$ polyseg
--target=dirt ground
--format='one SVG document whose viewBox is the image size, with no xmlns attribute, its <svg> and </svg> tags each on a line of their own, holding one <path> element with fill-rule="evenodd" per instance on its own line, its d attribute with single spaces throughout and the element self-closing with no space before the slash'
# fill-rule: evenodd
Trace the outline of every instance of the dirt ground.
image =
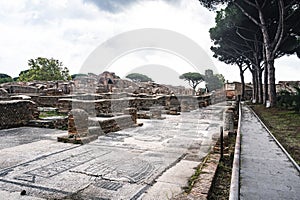
<svg viewBox="0 0 300 200">
<path fill-rule="evenodd" d="M 229 198 L 230 186 L 232 170 L 232 166 L 234 151 L 235 140 L 235 136 L 233 135 L 233 136 L 224 138 L 224 155 L 223 159 L 221 159 L 216 172 L 209 194 L 207 199 L 212 200 L 225 200 Z M 217 145 L 214 151 L 216 151 L 213 153 L 219 153 L 220 149 L 219 150 L 220 146 L 219 140 L 217 144 Z"/>
</svg>

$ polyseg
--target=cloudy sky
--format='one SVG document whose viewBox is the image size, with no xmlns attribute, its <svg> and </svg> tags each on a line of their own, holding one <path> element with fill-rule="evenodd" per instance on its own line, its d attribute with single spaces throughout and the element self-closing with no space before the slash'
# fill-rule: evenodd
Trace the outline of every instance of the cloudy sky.
<svg viewBox="0 0 300 200">
<path fill-rule="evenodd" d="M 206 52 L 207 57 L 200 57 L 204 63 L 213 63 L 206 67 L 214 69 L 215 73 L 222 73 L 226 80 L 239 81 L 239 73 L 236 66 L 228 66 L 212 58 L 212 54 L 209 49 L 211 45 L 208 31 L 210 27 L 214 26 L 214 13 L 208 11 L 199 4 L 197 0 L 50 0 L 20 0 L 14 1 L 0 0 L 0 73 L 5 73 L 17 77 L 20 71 L 28 69 L 27 63 L 28 59 L 43 57 L 59 59 L 63 64 L 69 68 L 71 74 L 82 72 L 83 65 L 95 49 L 107 41 L 123 33 L 135 30 L 149 28 L 169 30 L 184 36 L 193 41 Z M 160 70 L 156 67 L 157 73 L 167 77 L 169 68 L 178 73 L 191 71 L 191 64 L 173 52 L 161 51 L 157 49 L 140 49 L 136 51 L 131 51 L 113 60 L 110 64 L 110 68 L 122 76 L 137 69 L 154 66 L 159 66 L 168 70 Z M 300 80 L 300 60 L 293 56 L 276 60 L 276 80 Z M 249 73 L 246 82 L 252 81 Z"/>
</svg>

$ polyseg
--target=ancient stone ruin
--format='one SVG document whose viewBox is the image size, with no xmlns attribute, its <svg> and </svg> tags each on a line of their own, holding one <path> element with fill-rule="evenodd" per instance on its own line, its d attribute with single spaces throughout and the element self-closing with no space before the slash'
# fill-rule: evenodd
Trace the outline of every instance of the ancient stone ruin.
<svg viewBox="0 0 300 200">
<path fill-rule="evenodd" d="M 212 104 L 212 96 L 215 95 L 213 99 L 216 101 L 218 95 L 212 94 L 198 96 L 193 96 L 193 91 L 188 88 L 163 85 L 152 82 L 144 83 L 137 83 L 127 80 L 120 79 L 115 73 L 104 72 L 98 76 L 90 73 L 86 76 L 80 76 L 69 82 L 56 81 L 48 82 L 37 81 L 28 83 L 20 82 L 7 83 L 0 85 L 0 110 L 1 116 L 0 129 L 22 126 L 53 128 L 68 130 L 68 135 L 57 139 L 62 142 L 82 143 L 96 139 L 100 135 L 136 126 L 142 126 L 137 121 L 138 118 L 145 119 L 165 119 L 161 114 L 178 115 L 182 112 L 187 112 Z"/>
</svg>

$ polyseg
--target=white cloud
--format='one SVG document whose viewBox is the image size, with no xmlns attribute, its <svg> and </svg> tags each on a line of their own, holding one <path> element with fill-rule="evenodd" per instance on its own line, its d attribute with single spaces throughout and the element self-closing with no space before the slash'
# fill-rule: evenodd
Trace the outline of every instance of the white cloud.
<svg viewBox="0 0 300 200">
<path fill-rule="evenodd" d="M 211 45 L 208 31 L 214 24 L 214 14 L 201 7 L 198 0 L 193 0 L 189 1 L 179 0 L 175 2 L 164 0 L 139 0 L 133 1 L 125 7 L 114 12 L 97 7 L 94 3 L 89 3 L 85 0 L 55 0 L 51 1 L 33 0 L 26 0 L 10 1 L 0 0 L 0 29 L 1 33 L 0 42 L 0 67 L 1 73 L 6 73 L 12 76 L 17 76 L 20 71 L 28 68 L 27 63 L 28 59 L 35 58 L 41 56 L 48 57 L 52 57 L 60 60 L 70 69 L 71 73 L 77 73 L 85 60 L 88 56 L 95 48 L 108 39 L 124 32 L 142 28 L 160 28 L 175 31 L 188 37 L 197 43 L 211 56 L 212 54 L 209 49 Z M 239 73 L 236 66 L 228 66 L 215 60 L 214 61 L 220 73 L 224 74 L 226 79 L 233 80 L 239 80 Z M 164 59 L 166 58 L 171 61 L 167 65 L 176 65 L 173 63 L 178 63 L 174 57 L 167 57 L 157 52 L 153 52 L 147 57 L 157 64 L 166 64 Z M 293 68 L 300 62 L 292 56 L 283 62 Z M 139 66 L 139 53 L 135 59 L 133 54 L 128 59 L 132 65 Z M 296 73 L 292 73 L 287 77 L 277 78 L 277 80 L 290 79 Z M 297 60 L 289 65 L 290 60 Z M 284 72 L 279 75 L 287 75 Z"/>
</svg>

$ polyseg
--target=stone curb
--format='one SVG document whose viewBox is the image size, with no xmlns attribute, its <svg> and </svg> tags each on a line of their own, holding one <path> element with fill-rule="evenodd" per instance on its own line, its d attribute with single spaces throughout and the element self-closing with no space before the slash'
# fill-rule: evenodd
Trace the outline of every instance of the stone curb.
<svg viewBox="0 0 300 200">
<path fill-rule="evenodd" d="M 236 139 L 234 157 L 232 170 L 232 174 L 230 188 L 229 200 L 238 200 L 239 198 L 240 184 L 239 186 L 240 163 L 240 154 L 241 146 L 240 141 L 241 143 L 240 136 L 241 119 L 242 115 L 242 107 L 241 109 L 242 104 L 240 102 L 239 105 L 239 113 L 238 126 Z"/>
</svg>

